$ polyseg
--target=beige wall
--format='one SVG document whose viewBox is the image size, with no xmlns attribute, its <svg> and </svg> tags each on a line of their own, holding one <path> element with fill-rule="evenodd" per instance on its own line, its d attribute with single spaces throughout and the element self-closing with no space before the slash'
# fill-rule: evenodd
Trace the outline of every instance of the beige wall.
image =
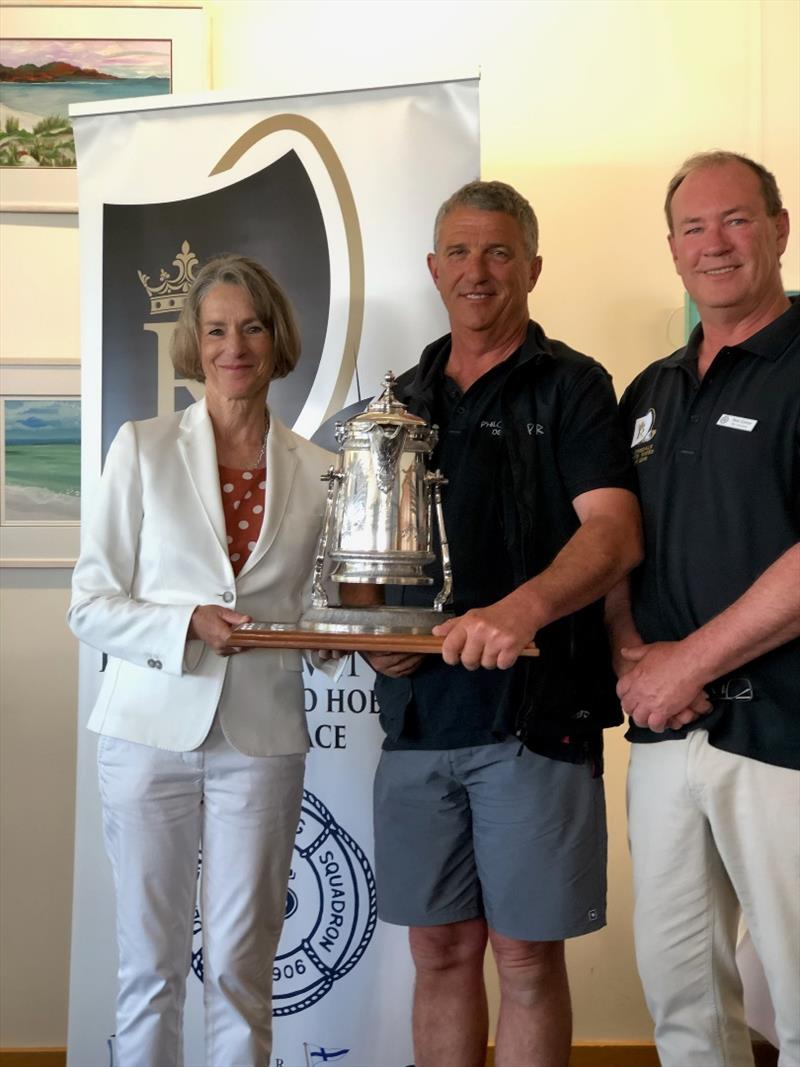
<svg viewBox="0 0 800 1067">
<path fill-rule="evenodd" d="M 29 570 L 0 571 L 0 638 L 2 642 L 2 668 L 0 720 L 1 771 L 0 776 L 0 820 L 2 852 L 0 856 L 0 1018 L 0 1046 L 48 1047 L 65 1044 L 71 897 L 76 740 L 77 662 L 74 645 L 63 622 L 68 600 L 69 573 L 65 571 Z"/>
<path fill-rule="evenodd" d="M 787 205 L 800 226 L 800 5 L 794 0 L 605 0 L 336 2 L 210 0 L 213 88 L 251 88 L 260 95 L 305 89 L 414 81 L 481 72 L 482 175 L 510 180 L 532 199 L 540 216 L 545 269 L 531 306 L 549 331 L 603 360 L 620 388 L 647 362 L 681 342 L 682 291 L 667 254 L 660 205 L 666 180 L 685 154 L 724 146 L 754 154 L 777 172 Z M 0 1046 L 64 1044 L 66 1036 L 66 990 L 75 710 L 75 651 L 63 624 L 67 577 L 62 573 L 25 571 L 8 574 L 2 594 L 3 855 Z M 70 355 L 78 353 L 77 234 L 75 217 L 3 216 L 0 222 L 0 352 L 4 357 Z M 646 1039 L 650 1029 L 634 970 L 630 926 L 631 901 L 624 818 L 625 745 L 618 732 L 609 742 L 607 779 L 611 834 L 609 927 L 569 947 L 577 1039 Z M 787 287 L 800 288 L 800 241 L 795 236 L 783 264 Z"/>
</svg>

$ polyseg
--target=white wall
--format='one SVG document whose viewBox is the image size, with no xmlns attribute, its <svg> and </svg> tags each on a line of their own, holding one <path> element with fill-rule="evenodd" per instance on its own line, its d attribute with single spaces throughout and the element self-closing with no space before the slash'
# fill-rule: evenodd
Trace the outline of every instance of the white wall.
<svg viewBox="0 0 800 1067">
<path fill-rule="evenodd" d="M 415 81 L 481 71 L 482 177 L 508 179 L 532 200 L 540 218 L 545 268 L 531 307 L 550 333 L 603 360 L 621 389 L 638 369 L 682 341 L 682 290 L 667 254 L 661 205 L 665 183 L 685 155 L 720 146 L 748 152 L 774 169 L 793 218 L 800 225 L 800 7 L 795 0 L 418 0 L 210 0 L 213 88 L 251 88 L 260 95 L 318 88 Z M 0 966 L 0 1046 L 65 1044 L 66 989 L 75 703 L 75 651 L 62 622 L 66 601 L 64 573 L 16 572 L 2 592 L 3 857 L 2 928 L 5 949 Z M 5 216 L 0 221 L 0 355 L 72 355 L 78 351 L 77 240 L 75 217 Z M 648 1039 L 650 1028 L 635 975 L 630 929 L 631 900 L 623 802 L 626 748 L 619 731 L 609 740 L 607 780 L 611 834 L 609 927 L 569 946 L 577 1039 Z M 800 240 L 795 236 L 783 263 L 787 287 L 800 288 Z"/>
</svg>

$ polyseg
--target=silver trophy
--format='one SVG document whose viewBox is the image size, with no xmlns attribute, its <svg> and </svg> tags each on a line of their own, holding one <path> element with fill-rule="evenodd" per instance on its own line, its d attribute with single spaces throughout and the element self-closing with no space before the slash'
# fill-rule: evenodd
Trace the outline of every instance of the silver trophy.
<svg viewBox="0 0 800 1067">
<path fill-rule="evenodd" d="M 303 614 L 297 628 L 320 633 L 369 634 L 429 634 L 433 626 L 450 616 L 443 610 L 452 600 L 452 570 L 443 516 L 441 486 L 447 483 L 439 471 L 429 472 L 426 465 L 439 437 L 436 429 L 410 413 L 394 394 L 395 376 L 390 372 L 383 378 L 383 390 L 362 413 L 336 425 L 336 436 L 340 446 L 337 466 L 332 466 L 323 478 L 329 483 L 324 524 L 314 565 L 311 608 Z M 433 580 L 423 569 L 434 562 L 433 533 L 434 512 L 438 528 L 444 582 L 430 609 L 381 605 L 360 607 L 330 605 L 323 584 L 324 578 L 346 585 L 433 585 Z"/>
<path fill-rule="evenodd" d="M 428 472 L 426 465 L 438 440 L 438 430 L 410 413 L 394 394 L 395 376 L 390 372 L 385 375 L 383 392 L 360 414 L 335 426 L 339 449 L 338 461 L 322 478 L 328 482 L 326 509 L 313 569 L 312 604 L 298 622 L 251 622 L 234 629 L 227 642 L 232 647 L 256 647 L 435 653 L 441 651 L 442 639 L 431 634 L 432 628 L 453 615 L 444 608 L 452 602 L 452 570 L 443 516 L 441 489 L 447 482 L 439 471 Z M 434 584 L 424 569 L 436 560 L 433 545 L 434 514 L 438 526 L 443 583 L 430 608 L 415 608 L 374 603 L 371 588 L 368 606 L 330 605 L 324 583 L 331 580 L 350 587 L 349 601 L 354 601 L 353 588 Z M 519 652 L 523 656 L 539 655 L 535 645 L 529 644 Z"/>
</svg>

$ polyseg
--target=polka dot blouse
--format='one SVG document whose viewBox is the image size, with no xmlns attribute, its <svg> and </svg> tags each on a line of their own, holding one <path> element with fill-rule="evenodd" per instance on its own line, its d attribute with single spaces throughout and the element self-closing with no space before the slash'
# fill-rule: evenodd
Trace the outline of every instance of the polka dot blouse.
<svg viewBox="0 0 800 1067">
<path fill-rule="evenodd" d="M 219 465 L 220 480 L 225 518 L 228 550 L 234 573 L 237 576 L 255 547 L 263 522 L 266 482 L 266 466 L 253 470 L 239 470 Z"/>
</svg>

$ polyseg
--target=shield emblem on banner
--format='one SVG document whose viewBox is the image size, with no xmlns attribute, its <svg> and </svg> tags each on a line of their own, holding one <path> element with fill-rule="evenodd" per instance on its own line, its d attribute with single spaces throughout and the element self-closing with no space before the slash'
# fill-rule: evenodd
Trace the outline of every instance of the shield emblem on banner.
<svg viewBox="0 0 800 1067">
<path fill-rule="evenodd" d="M 104 456 L 119 426 L 128 419 L 142 419 L 184 408 L 203 393 L 201 384 L 176 380 L 169 356 L 169 342 L 185 295 L 201 263 L 223 251 L 248 255 L 262 262 L 284 288 L 294 309 L 303 342 L 300 363 L 289 377 L 272 383 L 269 396 L 271 409 L 289 426 L 294 426 L 318 377 L 328 327 L 331 302 L 331 277 L 329 240 L 317 192 L 299 155 L 292 149 L 266 167 L 223 188 L 183 200 L 150 204 L 108 204 L 104 205 L 103 245 L 103 311 L 102 448 Z M 333 377 L 327 399 L 331 399 L 337 375 Z"/>
</svg>

